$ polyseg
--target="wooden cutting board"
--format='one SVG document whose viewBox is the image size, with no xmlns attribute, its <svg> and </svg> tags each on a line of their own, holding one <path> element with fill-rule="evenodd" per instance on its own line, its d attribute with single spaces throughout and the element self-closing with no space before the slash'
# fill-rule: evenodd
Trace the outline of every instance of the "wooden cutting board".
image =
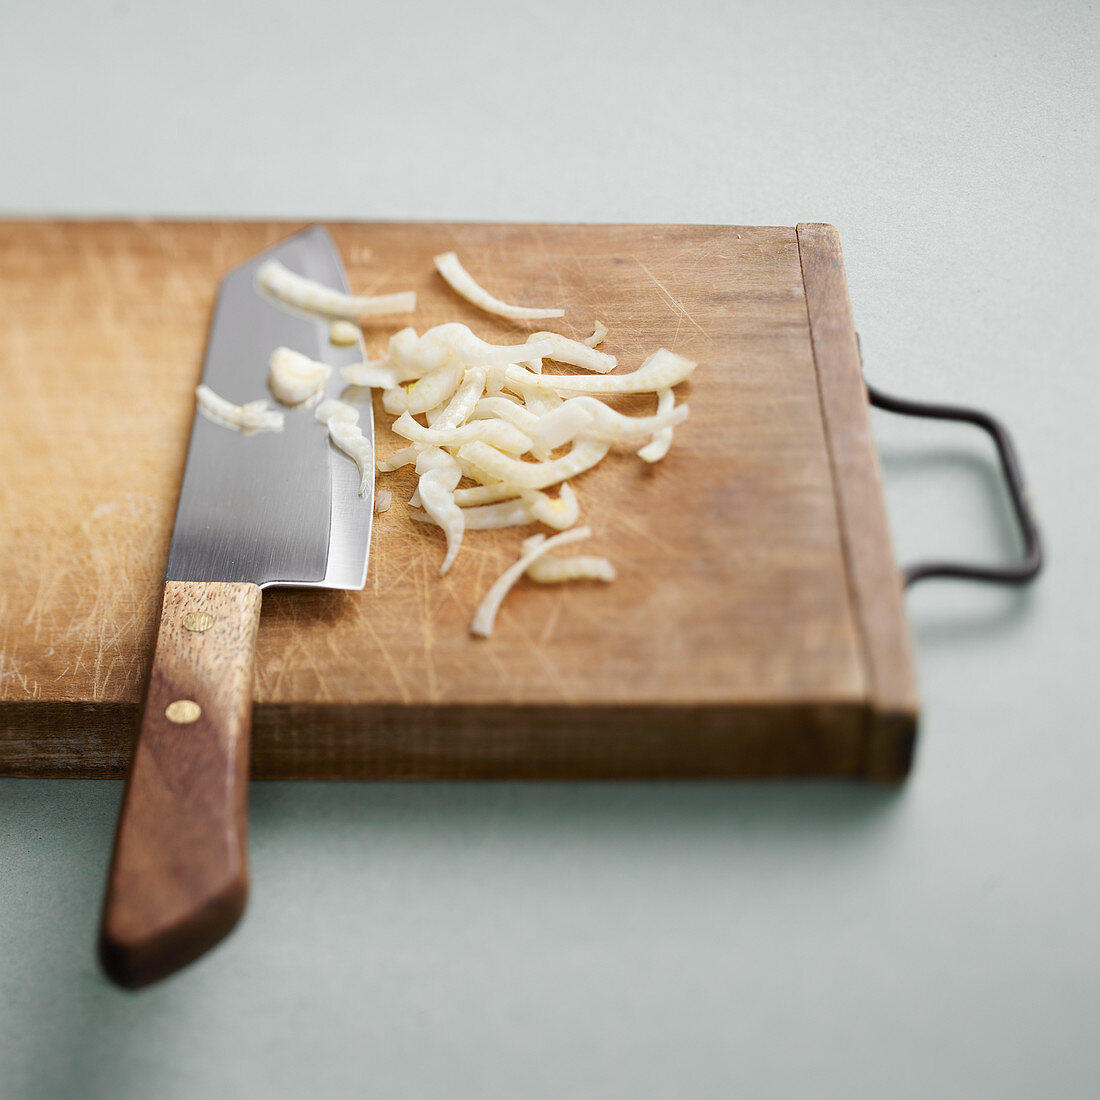
<svg viewBox="0 0 1100 1100">
<path fill-rule="evenodd" d="M 837 234 L 831 227 L 610 226 L 358 223 L 330 225 L 355 291 L 417 290 L 416 328 L 459 319 L 489 340 L 513 343 L 541 325 L 501 322 L 459 300 L 434 271 L 432 255 L 453 248 L 480 282 L 504 300 L 565 308 L 556 330 L 583 339 L 599 318 L 611 329 L 604 345 L 628 371 L 661 345 L 699 361 L 700 367 L 676 395 L 692 409 L 667 458 L 652 468 L 625 450 L 574 481 L 593 538 L 583 551 L 609 556 L 620 571 L 615 583 L 543 587 L 523 581 L 509 594 L 488 641 L 467 633 L 476 604 L 531 529 L 470 533 L 453 571 L 441 580 L 442 535 L 407 518 L 410 472 L 378 476 L 395 501 L 377 520 L 364 592 L 270 590 L 265 594 L 256 665 L 253 766 L 256 777 L 411 778 L 534 778 L 835 775 L 897 780 L 909 769 L 918 708 L 898 577 L 893 561 Z M 13 775 L 120 776 L 125 770 L 145 678 L 211 310 L 221 274 L 302 225 L 265 222 L 26 222 L 0 222 L 0 772 Z M 380 350 L 397 324 L 367 330 L 367 350 Z M 397 448 L 378 409 L 377 452 Z"/>
</svg>

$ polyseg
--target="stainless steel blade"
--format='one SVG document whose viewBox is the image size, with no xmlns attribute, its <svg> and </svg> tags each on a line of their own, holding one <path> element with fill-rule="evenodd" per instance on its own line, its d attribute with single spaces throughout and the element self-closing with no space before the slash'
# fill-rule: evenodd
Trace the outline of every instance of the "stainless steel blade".
<svg viewBox="0 0 1100 1100">
<path fill-rule="evenodd" d="M 365 497 L 358 496 L 359 478 L 354 463 L 330 444 L 325 428 L 316 422 L 313 409 L 287 410 L 284 432 L 244 434 L 195 416 L 166 573 L 166 580 L 250 581 L 263 587 L 273 585 L 360 588 L 364 587 L 373 511 L 373 479 Z M 338 252 L 325 229 L 315 226 L 271 248 L 224 276 L 207 345 L 202 382 L 235 404 L 269 396 L 266 383 L 269 356 L 281 344 L 334 366 L 328 395 L 339 396 L 344 388 L 338 368 L 363 359 L 362 345 L 343 348 L 330 344 L 329 323 L 287 312 L 260 294 L 253 285 L 257 267 L 274 257 L 292 271 L 332 287 L 348 290 Z M 364 434 L 373 439 L 373 417 L 369 398 L 355 402 Z"/>
</svg>

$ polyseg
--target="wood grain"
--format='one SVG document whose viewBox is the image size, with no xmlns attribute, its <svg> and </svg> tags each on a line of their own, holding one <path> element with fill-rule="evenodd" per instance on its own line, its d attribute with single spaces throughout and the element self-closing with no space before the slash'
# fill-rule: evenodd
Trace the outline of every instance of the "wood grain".
<svg viewBox="0 0 1100 1100">
<path fill-rule="evenodd" d="M 585 551 L 610 556 L 620 573 L 613 585 L 517 586 L 504 604 L 491 640 L 471 640 L 468 621 L 487 586 L 514 557 L 527 530 L 472 533 L 448 577 L 437 577 L 443 538 L 407 518 L 408 472 L 379 476 L 378 486 L 394 490 L 394 505 L 378 517 L 364 592 L 269 591 L 257 642 L 254 776 L 461 777 L 862 774 L 879 748 L 870 714 L 880 702 L 850 575 L 835 483 L 859 461 L 834 466 L 829 449 L 798 236 L 793 228 L 694 226 L 576 226 L 353 223 L 330 226 L 356 292 L 418 291 L 417 328 L 461 319 L 486 339 L 513 342 L 545 323 L 515 324 L 485 315 L 455 296 L 433 270 L 432 255 L 452 248 L 489 291 L 507 300 L 563 306 L 558 332 L 584 338 L 599 318 L 611 327 L 605 345 L 628 371 L 660 345 L 701 362 L 681 396 L 692 408 L 667 458 L 651 469 L 626 450 L 575 481 L 584 521 L 596 531 Z M 211 309 L 221 274 L 301 226 L 288 223 L 0 223 L 0 370 L 8 399 L 1 407 L 0 462 L 19 475 L 0 484 L 0 635 L 0 769 L 12 774 L 119 774 L 126 760 L 125 722 L 137 712 Z M 367 350 L 377 352 L 396 325 L 368 328 Z M 378 409 L 378 452 L 397 448 Z M 80 423 L 58 446 L 50 425 Z M 873 565 L 891 570 L 888 542 Z M 623 407 L 649 410 L 643 398 Z"/>
<path fill-rule="evenodd" d="M 105 970 L 120 984 L 136 988 L 176 971 L 219 941 L 237 923 L 247 899 L 246 813 L 254 647 L 261 603 L 260 588 L 248 583 L 169 582 L 165 588 L 148 690 L 123 801 L 105 900 L 100 945 Z"/>
</svg>

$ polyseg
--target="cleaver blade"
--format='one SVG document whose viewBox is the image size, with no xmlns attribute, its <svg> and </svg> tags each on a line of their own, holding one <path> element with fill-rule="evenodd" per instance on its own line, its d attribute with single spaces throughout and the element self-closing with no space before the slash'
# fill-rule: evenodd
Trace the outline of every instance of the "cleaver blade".
<svg viewBox="0 0 1100 1100">
<path fill-rule="evenodd" d="M 148 688 L 119 818 L 100 931 L 100 958 L 107 975 L 126 988 L 142 987 L 185 966 L 222 939 L 238 921 L 247 900 L 246 807 L 253 659 L 262 588 L 274 585 L 355 589 L 364 587 L 373 513 L 373 476 L 363 497 L 356 465 L 333 446 L 310 408 L 286 409 L 284 431 L 244 434 L 195 414 L 165 575 L 165 587 Z M 329 322 L 281 307 L 256 289 L 256 271 L 273 258 L 293 272 L 338 290 L 349 289 L 338 252 L 325 229 L 316 225 L 282 242 L 228 273 L 221 283 L 208 340 L 202 382 L 235 405 L 265 397 L 269 355 L 282 344 L 333 366 L 327 396 L 340 394 L 339 368 L 363 359 L 362 345 L 337 348 L 329 339 Z M 373 439 L 373 417 L 369 397 L 356 405 L 363 434 Z"/>
</svg>

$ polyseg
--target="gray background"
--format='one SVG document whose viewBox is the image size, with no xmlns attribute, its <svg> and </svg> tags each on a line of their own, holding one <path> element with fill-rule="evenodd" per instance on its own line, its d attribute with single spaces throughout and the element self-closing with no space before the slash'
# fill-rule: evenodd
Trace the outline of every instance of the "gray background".
<svg viewBox="0 0 1100 1100">
<path fill-rule="evenodd" d="M 1050 544 L 1049 571 L 1024 594 L 934 582 L 907 597 L 926 714 L 915 775 L 898 791 L 839 784 L 562 785 L 254 785 L 252 792 L 253 901 L 242 927 L 220 950 L 181 976 L 135 998 L 108 987 L 92 963 L 96 916 L 120 788 L 116 783 L 0 781 L 0 1089 L 5 1097 L 379 1096 L 384 1097 L 1090 1097 L 1100 1095 L 1096 627 L 1100 607 L 1095 550 L 1098 387 L 1098 16 L 1096 3 L 766 3 L 318 3 L 29 5 L 0 0 L 0 212 L 35 213 L 796 223 L 823 219 L 839 226 L 869 376 L 889 390 L 987 405 L 1013 425 Z M 986 440 L 962 428 L 915 427 L 875 414 L 898 553 L 1010 558 L 1017 548 Z"/>
</svg>

